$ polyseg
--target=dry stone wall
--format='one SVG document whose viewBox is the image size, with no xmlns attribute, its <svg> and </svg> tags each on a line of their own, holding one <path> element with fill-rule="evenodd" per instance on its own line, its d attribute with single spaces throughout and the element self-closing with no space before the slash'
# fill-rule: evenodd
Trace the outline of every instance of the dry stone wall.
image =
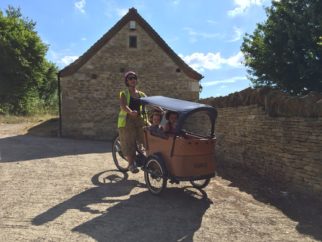
<svg viewBox="0 0 322 242">
<path fill-rule="evenodd" d="M 320 94 L 312 93 L 304 97 L 290 97 L 284 94 L 278 95 L 279 91 L 269 90 L 259 90 L 248 89 L 240 93 L 235 93 L 226 97 L 214 98 L 201 101 L 218 107 L 218 116 L 216 126 L 217 145 L 216 150 L 218 162 L 222 164 L 240 165 L 254 171 L 264 177 L 277 182 L 285 188 L 304 193 L 309 193 L 322 199 L 322 131 L 321 98 Z M 310 110 L 301 110 L 308 107 Z"/>
</svg>

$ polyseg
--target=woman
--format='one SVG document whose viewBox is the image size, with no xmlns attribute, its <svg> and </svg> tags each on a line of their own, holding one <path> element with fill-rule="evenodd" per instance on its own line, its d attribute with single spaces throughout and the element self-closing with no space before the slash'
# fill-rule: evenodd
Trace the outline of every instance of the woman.
<svg viewBox="0 0 322 242">
<path fill-rule="evenodd" d="M 143 133 L 142 129 L 144 125 L 144 121 L 142 115 L 142 107 L 140 103 L 140 98 L 147 96 L 136 88 L 137 84 L 137 76 L 135 72 L 129 71 L 124 74 L 126 89 L 120 92 L 120 111 L 118 119 L 118 126 L 119 130 L 120 142 L 122 147 L 122 151 L 129 163 L 128 169 L 133 173 L 137 173 L 139 171 L 135 164 L 136 150 L 137 144 L 143 145 Z"/>
</svg>

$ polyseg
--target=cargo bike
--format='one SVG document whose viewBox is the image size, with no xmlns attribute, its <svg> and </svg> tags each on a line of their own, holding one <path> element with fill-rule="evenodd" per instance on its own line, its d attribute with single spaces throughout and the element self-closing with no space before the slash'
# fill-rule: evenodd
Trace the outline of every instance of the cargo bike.
<svg viewBox="0 0 322 242">
<path fill-rule="evenodd" d="M 166 111 L 174 111 L 179 115 L 174 133 L 161 137 L 154 134 L 149 131 L 148 125 L 141 131 L 144 132 L 145 150 L 137 149 L 136 163 L 144 172 L 145 182 L 150 192 L 155 195 L 159 194 L 166 188 L 167 182 L 178 184 L 181 181 L 189 181 L 193 187 L 200 189 L 206 187 L 209 183 L 211 178 L 215 176 L 215 161 L 214 163 L 216 138 L 214 132 L 217 110 L 211 106 L 203 104 L 161 96 L 141 97 L 141 103 L 144 110 L 152 110 L 156 108 Z M 114 162 L 117 168 L 123 172 L 127 172 L 128 163 L 123 155 L 119 137 L 117 136 L 113 139 L 112 146 L 112 153 Z M 150 111 L 144 111 L 144 115 L 148 115 Z"/>
</svg>

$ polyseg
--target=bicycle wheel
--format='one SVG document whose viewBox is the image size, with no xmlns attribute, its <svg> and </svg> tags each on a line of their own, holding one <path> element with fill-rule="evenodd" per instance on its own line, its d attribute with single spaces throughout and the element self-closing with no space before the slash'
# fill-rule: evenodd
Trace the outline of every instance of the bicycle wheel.
<svg viewBox="0 0 322 242">
<path fill-rule="evenodd" d="M 156 156 L 151 156 L 153 157 L 149 157 L 145 166 L 144 173 L 145 182 L 150 192 L 155 195 L 158 195 L 163 191 L 167 184 L 167 180 L 165 177 L 166 170 L 165 170 L 163 161 L 158 157 Z"/>
<path fill-rule="evenodd" d="M 123 172 L 127 172 L 128 170 L 128 162 L 124 156 L 122 152 L 121 147 L 119 136 L 118 135 L 113 139 L 112 146 L 112 152 L 113 160 L 115 164 L 118 169 L 119 170 Z"/>
<path fill-rule="evenodd" d="M 196 180 L 192 180 L 189 182 L 193 185 L 192 186 L 198 189 L 200 189 L 204 188 L 209 184 L 210 180 L 210 178 L 206 178 L 208 179 Z"/>
</svg>

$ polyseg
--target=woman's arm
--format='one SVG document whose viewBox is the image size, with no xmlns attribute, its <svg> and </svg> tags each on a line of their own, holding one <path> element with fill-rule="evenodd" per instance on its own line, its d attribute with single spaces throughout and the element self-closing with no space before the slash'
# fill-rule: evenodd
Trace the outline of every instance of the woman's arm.
<svg viewBox="0 0 322 242">
<path fill-rule="evenodd" d="M 128 114 L 134 117 L 137 117 L 138 115 L 137 111 L 133 110 L 130 109 L 126 103 L 126 99 L 124 94 L 123 93 L 120 97 L 120 106 L 121 110 L 125 111 Z"/>
</svg>

